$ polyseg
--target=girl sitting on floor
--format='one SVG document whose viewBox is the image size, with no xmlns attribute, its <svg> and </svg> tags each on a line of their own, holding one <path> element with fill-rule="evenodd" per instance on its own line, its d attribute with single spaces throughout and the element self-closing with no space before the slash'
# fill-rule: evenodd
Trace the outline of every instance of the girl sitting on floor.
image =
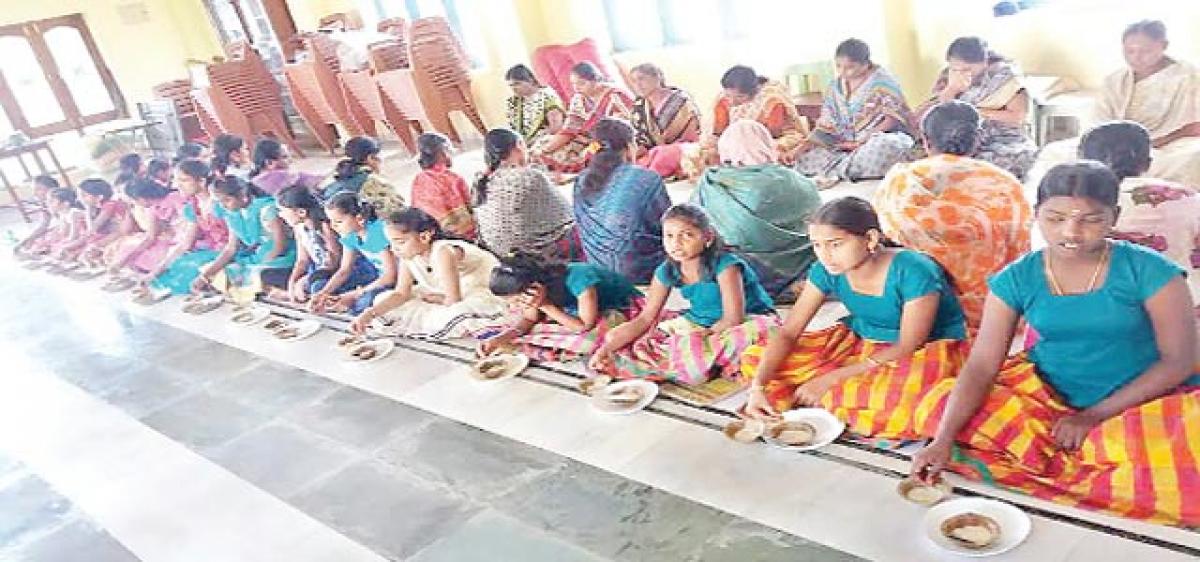
<svg viewBox="0 0 1200 562">
<path fill-rule="evenodd" d="M 304 185 L 296 185 L 285 189 L 278 194 L 277 201 L 280 217 L 291 227 L 297 246 L 297 257 L 287 284 L 287 289 L 277 296 L 296 303 L 307 303 L 314 300 L 324 300 L 371 283 L 377 279 L 378 271 L 360 252 L 343 247 L 331 225 L 318 198 Z M 352 312 L 358 312 L 353 305 Z"/>
<path fill-rule="evenodd" d="M 287 147 L 277 140 L 272 138 L 261 138 L 255 144 L 252 157 L 253 168 L 249 174 L 250 182 L 271 196 L 277 195 L 283 190 L 289 187 L 298 185 L 311 190 L 316 190 L 323 181 L 325 176 L 298 171 L 291 169 L 291 156 Z"/>
<path fill-rule="evenodd" d="M 87 265 L 97 265 L 101 263 L 105 250 L 116 240 L 128 232 L 121 231 L 126 225 L 126 218 L 129 211 L 127 204 L 115 198 L 112 186 L 105 180 L 98 178 L 89 178 L 81 182 L 78 189 L 78 196 L 85 209 L 86 229 L 82 236 L 63 247 L 63 258 L 82 262 Z"/>
<path fill-rule="evenodd" d="M 593 264 L 552 262 L 536 254 L 519 251 L 501 259 L 501 265 L 491 273 L 490 288 L 495 295 L 509 298 L 515 305 L 515 321 L 501 333 L 480 344 L 480 355 L 490 354 L 511 344 L 519 345 L 523 353 L 539 360 L 564 360 L 591 354 L 602 337 L 612 328 L 636 316 L 644 300 L 642 294 L 624 277 Z"/>
<path fill-rule="evenodd" d="M 465 240 L 474 240 L 476 236 L 476 227 L 470 204 L 470 194 L 465 180 L 450 169 L 452 165 L 452 146 L 448 138 L 439 133 L 424 133 L 417 138 L 418 162 L 422 170 L 412 181 L 412 206 L 419 208 L 434 217 L 446 233 Z"/>
<path fill-rule="evenodd" d="M 358 195 L 362 200 L 372 205 L 381 217 L 404 208 L 406 202 L 393 185 L 381 175 L 382 163 L 378 141 L 370 137 L 360 136 L 347 139 L 344 148 L 346 158 L 338 162 L 334 175 L 334 181 L 324 188 L 322 194 L 323 199 L 327 201 L 339 193 L 348 191 Z"/>
<path fill-rule="evenodd" d="M 215 216 L 215 199 L 210 192 L 208 185 L 211 178 L 211 168 L 201 160 L 182 160 L 176 167 L 173 183 L 180 195 L 177 201 L 177 209 L 179 216 L 177 236 L 169 253 L 156 267 L 146 273 L 141 284 L 155 290 L 167 290 L 176 295 L 187 294 L 204 264 L 215 260 L 229 241 L 229 231 L 224 221 Z"/>
<path fill-rule="evenodd" d="M 120 157 L 118 161 L 118 171 L 113 183 L 114 189 L 120 199 L 126 197 L 125 191 L 129 185 L 145 175 L 145 164 L 141 155 L 134 153 L 129 153 Z"/>
<path fill-rule="evenodd" d="M 338 234 L 344 260 L 346 254 L 357 254 L 367 261 L 377 274 L 372 281 L 335 296 L 329 288 L 335 280 L 331 279 L 312 299 L 310 307 L 315 312 L 336 312 L 353 311 L 357 314 L 370 305 L 378 294 L 395 286 L 398 265 L 395 256 L 390 250 L 390 244 L 385 229 L 385 222 L 377 217 L 376 208 L 352 192 L 338 194 L 325 204 L 324 211 L 334 232 Z"/>
<path fill-rule="evenodd" d="M 124 230 L 131 233 L 122 237 L 111 246 L 107 259 L 109 274 L 118 275 L 127 268 L 139 273 L 154 271 L 160 266 L 172 247 L 177 223 L 181 195 L 148 178 L 142 178 L 133 181 L 126 189 L 126 194 L 133 204 L 126 218 Z"/>
<path fill-rule="evenodd" d="M 410 207 L 390 215 L 386 230 L 392 251 L 401 262 L 395 289 L 382 294 L 351 323 L 351 331 L 362 334 L 369 325 L 391 335 L 430 339 L 465 337 L 481 331 L 504 316 L 506 307 L 504 301 L 492 293 L 488 286 L 489 276 L 499 262 L 491 253 L 471 243 L 446 238 L 436 220 L 420 209 Z"/>
<path fill-rule="evenodd" d="M 250 296 L 263 292 L 267 287 L 281 287 L 286 284 L 287 276 L 295 259 L 294 247 L 276 208 L 274 199 L 264 194 L 255 187 L 234 175 L 215 179 L 211 188 L 217 203 L 213 214 L 225 223 L 231 235 L 225 246 L 215 260 L 204 266 L 192 284 L 192 291 L 199 292 L 212 288 L 237 296 L 245 295 Z"/>
<path fill-rule="evenodd" d="M 14 248 L 14 253 L 19 256 L 28 257 L 48 255 L 57 256 L 64 247 L 82 235 L 86 228 L 83 210 L 77 199 L 75 190 L 68 188 L 56 188 L 48 191 L 45 200 L 48 213 L 45 225 L 38 228 Z"/>
<path fill-rule="evenodd" d="M 632 320 L 612 330 L 590 359 L 589 366 L 596 371 L 614 372 L 620 378 L 647 377 L 671 380 L 686 384 L 701 384 L 715 375 L 726 377 L 736 375 L 741 355 L 747 346 L 763 343 L 778 323 L 772 302 L 754 270 L 742 259 L 727 251 L 704 211 L 696 206 L 685 204 L 670 207 L 662 217 L 663 239 L 667 258 L 654 272 L 645 308 Z M 664 319 L 663 308 L 673 287 L 678 288 L 692 307 L 681 314 L 669 313 Z"/>
<path fill-rule="evenodd" d="M 942 268 L 931 258 L 916 251 L 886 247 L 876 214 L 868 202 L 851 196 L 820 206 L 809 219 L 809 232 L 819 261 L 813 265 L 800 296 L 781 329 L 762 347 L 751 347 L 743 357 L 743 373 L 752 380 L 745 414 L 755 418 L 773 418 L 796 405 L 823 407 L 847 423 L 850 430 L 860 435 L 902 439 L 918 437 L 912 426 L 912 413 L 924 392 L 941 380 L 954 377 L 966 353 L 964 315 Z M 814 333 L 805 330 L 828 297 L 839 299 L 851 313 L 834 326 Z"/>
<path fill-rule="evenodd" d="M 168 160 L 160 158 L 152 158 L 146 164 L 146 168 L 145 177 L 155 182 L 164 187 L 170 188 L 172 175 L 172 165 Z"/>
<path fill-rule="evenodd" d="M 1192 300 L 1181 267 L 1149 248 L 1110 238 L 1118 216 L 1119 179 L 1100 162 L 1086 160 L 1052 167 L 1039 184 L 1034 217 L 1047 242 L 1045 249 L 1027 254 L 991 278 L 981 328 L 959 377 L 938 382 L 923 398 L 916 412 L 916 426 L 934 440 L 913 457 L 912 475 L 933 482 L 944 468 L 1057 502 L 1159 523 L 1193 527 L 1200 525 L 1196 501 L 1200 491 L 1200 376 L 1195 376 L 1196 334 Z M 1008 358 L 1010 346 L 1022 317 L 1041 337 L 1031 350 Z"/>
<path fill-rule="evenodd" d="M 245 140 L 238 136 L 227 134 L 220 134 L 214 140 L 212 150 L 213 154 L 211 165 L 214 176 L 219 178 L 230 177 L 236 177 L 244 181 L 248 181 L 252 166 L 250 149 Z"/>
</svg>

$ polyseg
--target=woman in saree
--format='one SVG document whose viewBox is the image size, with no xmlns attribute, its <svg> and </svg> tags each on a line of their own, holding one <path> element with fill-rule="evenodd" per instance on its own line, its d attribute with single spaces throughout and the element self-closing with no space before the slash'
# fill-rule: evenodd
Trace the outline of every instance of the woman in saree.
<svg viewBox="0 0 1200 562">
<path fill-rule="evenodd" d="M 632 112 L 632 124 L 635 129 L 638 148 L 638 164 L 654 171 L 664 178 L 674 177 L 680 170 L 680 160 L 686 143 L 695 143 L 700 137 L 700 113 L 695 103 L 687 92 L 675 87 L 666 86 L 663 71 L 653 64 L 646 63 L 634 67 L 629 71 L 638 97 L 634 101 Z"/>
<path fill-rule="evenodd" d="M 621 274 L 636 284 L 649 283 L 655 270 L 664 259 L 661 218 L 670 203 L 662 178 L 650 170 L 631 164 L 636 148 L 633 129 L 625 120 L 606 118 L 599 121 L 593 131 L 593 136 L 603 147 L 592 159 L 588 167 L 576 180 L 574 188 L 574 213 L 587 262 Z"/>
<path fill-rule="evenodd" d="M 1168 46 L 1167 30 L 1161 21 L 1139 21 L 1127 27 L 1122 38 L 1124 56 L 1128 67 L 1112 74 L 1105 79 L 1094 117 L 1096 123 L 1118 120 L 1134 121 L 1146 128 L 1151 136 L 1153 149 L 1149 176 L 1192 186 L 1200 186 L 1200 71 L 1193 65 L 1173 59 L 1165 53 Z M 1037 167 L 1040 171 L 1075 158 L 1078 138 L 1049 144 L 1043 150 Z"/>
<path fill-rule="evenodd" d="M 776 275 L 794 281 L 802 278 L 815 258 L 808 232 L 808 216 L 822 203 L 813 182 L 789 167 L 778 164 L 770 133 L 765 126 L 755 121 L 739 120 L 731 124 L 719 138 L 718 147 L 722 164 L 707 169 L 701 177 L 691 201 L 705 210 L 722 239 L 744 256 L 751 256 L 767 266 Z"/>
<path fill-rule="evenodd" d="M 971 333 L 978 329 L 988 291 L 986 279 L 1029 251 L 1032 210 L 1024 195 L 1022 184 L 1010 173 L 986 161 L 970 157 L 980 141 L 980 114 L 973 106 L 960 101 L 940 103 L 925 114 L 922 126 L 924 142 L 931 156 L 914 162 L 897 164 L 878 186 L 874 201 L 883 232 L 892 241 L 930 255 L 946 270 L 958 295 Z"/>
<path fill-rule="evenodd" d="M 869 46 L 859 39 L 848 39 L 837 47 L 834 58 L 839 77 L 831 82 L 824 96 L 820 117 L 813 132 L 797 149 L 795 169 L 805 175 L 816 178 L 819 185 L 828 186 L 842 180 L 876 179 L 883 177 L 893 165 L 907 159 L 915 142 L 909 132 L 913 118 L 898 82 L 888 71 L 871 61 Z"/>
<path fill-rule="evenodd" d="M 704 134 L 699 144 L 689 146 L 685 153 L 681 164 L 684 174 L 690 177 L 697 177 L 705 168 L 719 163 L 717 140 L 729 125 L 737 120 L 748 119 L 758 121 L 770 131 L 779 161 L 788 165 L 793 164 L 796 149 L 809 133 L 809 127 L 806 119 L 800 116 L 788 94 L 785 86 L 778 82 L 759 76 L 753 68 L 739 65 L 731 68 L 722 76 L 721 83 L 723 90 L 715 105 L 712 129 Z"/>
<path fill-rule="evenodd" d="M 583 169 L 592 153 L 593 138 L 592 129 L 602 118 L 615 117 L 628 120 L 631 114 L 632 99 L 629 94 L 606 82 L 599 69 L 590 62 L 581 62 L 571 69 L 570 79 L 574 93 L 569 103 L 563 127 L 555 134 L 544 136 L 533 143 L 530 150 L 535 160 L 555 172 L 576 173 Z"/>
<path fill-rule="evenodd" d="M 531 144 L 544 135 L 557 133 L 561 128 L 566 118 L 562 103 L 557 94 L 551 88 L 541 85 L 531 70 L 525 64 L 518 64 L 507 70 L 505 78 L 514 95 L 507 99 L 507 121 L 511 129 L 519 134 L 527 144 Z"/>
<path fill-rule="evenodd" d="M 981 331 L 958 378 L 940 382 L 922 399 L 915 418 L 920 431 L 934 440 L 913 457 L 912 474 L 931 482 L 945 469 L 1052 500 L 1132 518 L 1191 527 L 1200 525 L 1200 512 L 1194 499 L 1200 495 L 1200 388 L 1200 377 L 1193 375 L 1196 337 L 1191 300 L 1181 268 L 1149 248 L 1109 239 L 1118 214 L 1119 180 L 1102 162 L 1083 161 L 1051 168 L 1038 187 L 1037 220 L 1048 247 L 1023 257 L 992 278 Z M 1022 317 L 1042 336 L 1031 350 L 1006 358 Z"/>
<path fill-rule="evenodd" d="M 1025 135 L 1023 126 L 1028 107 L 1028 96 L 1021 82 L 1020 70 L 1011 61 L 989 50 L 986 42 L 977 37 L 960 37 L 952 42 L 947 52 L 948 67 L 943 69 L 933 88 L 933 97 L 917 111 L 917 119 L 923 119 L 926 113 L 937 104 L 953 100 L 963 101 L 975 107 L 983 118 L 982 131 L 976 151 L 969 156 L 990 162 L 1010 172 L 1019 179 L 1023 179 L 1033 164 L 1038 152 L 1037 146 Z"/>
</svg>

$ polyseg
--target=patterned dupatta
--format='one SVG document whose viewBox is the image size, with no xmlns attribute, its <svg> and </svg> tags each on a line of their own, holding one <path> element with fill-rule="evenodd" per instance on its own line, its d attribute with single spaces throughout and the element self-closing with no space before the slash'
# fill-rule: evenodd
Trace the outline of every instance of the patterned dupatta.
<svg viewBox="0 0 1200 562">
<path fill-rule="evenodd" d="M 815 127 L 817 133 L 821 133 L 836 142 L 841 141 L 865 141 L 865 135 L 890 117 L 897 122 L 889 132 L 909 132 L 913 123 L 913 115 L 904 97 L 898 81 L 886 70 L 877 66 L 869 77 L 853 93 L 848 93 L 849 86 L 845 80 L 837 79 L 831 82 L 829 90 L 824 97 L 820 116 Z"/>
<path fill-rule="evenodd" d="M 639 97 L 633 102 L 632 115 L 632 124 L 637 132 L 637 141 L 640 146 L 647 148 L 671 144 L 682 141 L 695 141 L 695 138 L 681 138 L 688 131 L 698 131 L 699 111 L 690 96 L 683 90 L 671 87 L 669 94 L 662 100 L 657 108 L 652 108 L 650 102 L 644 97 Z"/>
<path fill-rule="evenodd" d="M 587 135 L 594 126 L 600 119 L 612 116 L 628 118 L 631 112 L 632 102 L 631 96 L 623 91 L 611 86 L 605 86 L 605 91 L 594 101 L 583 94 L 577 93 L 572 97 L 566 113 L 566 118 L 561 133 L 573 136 L 582 134 Z"/>
</svg>

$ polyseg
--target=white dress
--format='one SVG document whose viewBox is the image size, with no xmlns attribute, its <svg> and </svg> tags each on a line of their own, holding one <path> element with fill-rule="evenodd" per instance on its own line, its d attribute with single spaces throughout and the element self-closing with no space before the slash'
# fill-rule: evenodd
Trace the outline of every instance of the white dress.
<svg viewBox="0 0 1200 562">
<path fill-rule="evenodd" d="M 494 255 L 471 243 L 457 240 L 439 240 L 433 242 L 429 257 L 423 256 L 402 260 L 401 265 L 408 268 L 415 280 L 410 299 L 398 307 L 382 315 L 374 321 L 374 327 L 382 333 L 391 335 L 425 339 L 441 339 L 467 337 L 497 323 L 507 312 L 507 302 L 491 293 L 489 286 L 491 271 L 500 264 Z M 445 280 L 436 277 L 431 258 L 440 252 L 452 248 L 461 249 L 464 256 L 458 267 L 459 284 L 462 300 L 451 305 L 430 303 L 420 299 L 423 294 L 444 294 Z M 376 297 L 376 303 L 390 296 L 395 291 L 387 291 Z"/>
</svg>

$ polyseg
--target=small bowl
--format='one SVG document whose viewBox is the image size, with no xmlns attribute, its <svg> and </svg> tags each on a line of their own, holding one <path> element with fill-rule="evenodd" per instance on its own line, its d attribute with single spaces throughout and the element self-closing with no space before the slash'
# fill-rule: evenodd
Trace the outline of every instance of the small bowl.
<svg viewBox="0 0 1200 562">
<path fill-rule="evenodd" d="M 946 519 L 940 525 L 941 534 L 956 544 L 965 548 L 975 550 L 985 549 L 993 544 L 1000 538 L 1001 529 L 998 523 L 990 517 L 976 513 L 970 512 L 959 514 Z"/>
<path fill-rule="evenodd" d="M 914 478 L 906 478 L 897 484 L 897 493 L 906 500 L 925 506 L 933 506 L 951 496 L 953 492 L 953 486 L 947 481 L 943 479 L 933 485 L 929 485 Z"/>
<path fill-rule="evenodd" d="M 753 443 L 759 440 L 763 435 L 766 429 L 766 425 L 763 421 L 755 419 L 734 420 L 726 425 L 723 430 L 724 435 L 730 439 L 742 443 Z"/>
<path fill-rule="evenodd" d="M 793 447 L 799 447 L 812 444 L 816 440 L 817 430 L 813 425 L 806 422 L 794 421 L 787 421 L 769 426 L 766 430 L 764 436 L 781 445 Z"/>
<path fill-rule="evenodd" d="M 578 385 L 578 389 L 584 394 L 588 396 L 594 395 L 597 391 L 611 383 L 613 380 L 612 376 L 602 374 L 582 380 Z"/>
</svg>

